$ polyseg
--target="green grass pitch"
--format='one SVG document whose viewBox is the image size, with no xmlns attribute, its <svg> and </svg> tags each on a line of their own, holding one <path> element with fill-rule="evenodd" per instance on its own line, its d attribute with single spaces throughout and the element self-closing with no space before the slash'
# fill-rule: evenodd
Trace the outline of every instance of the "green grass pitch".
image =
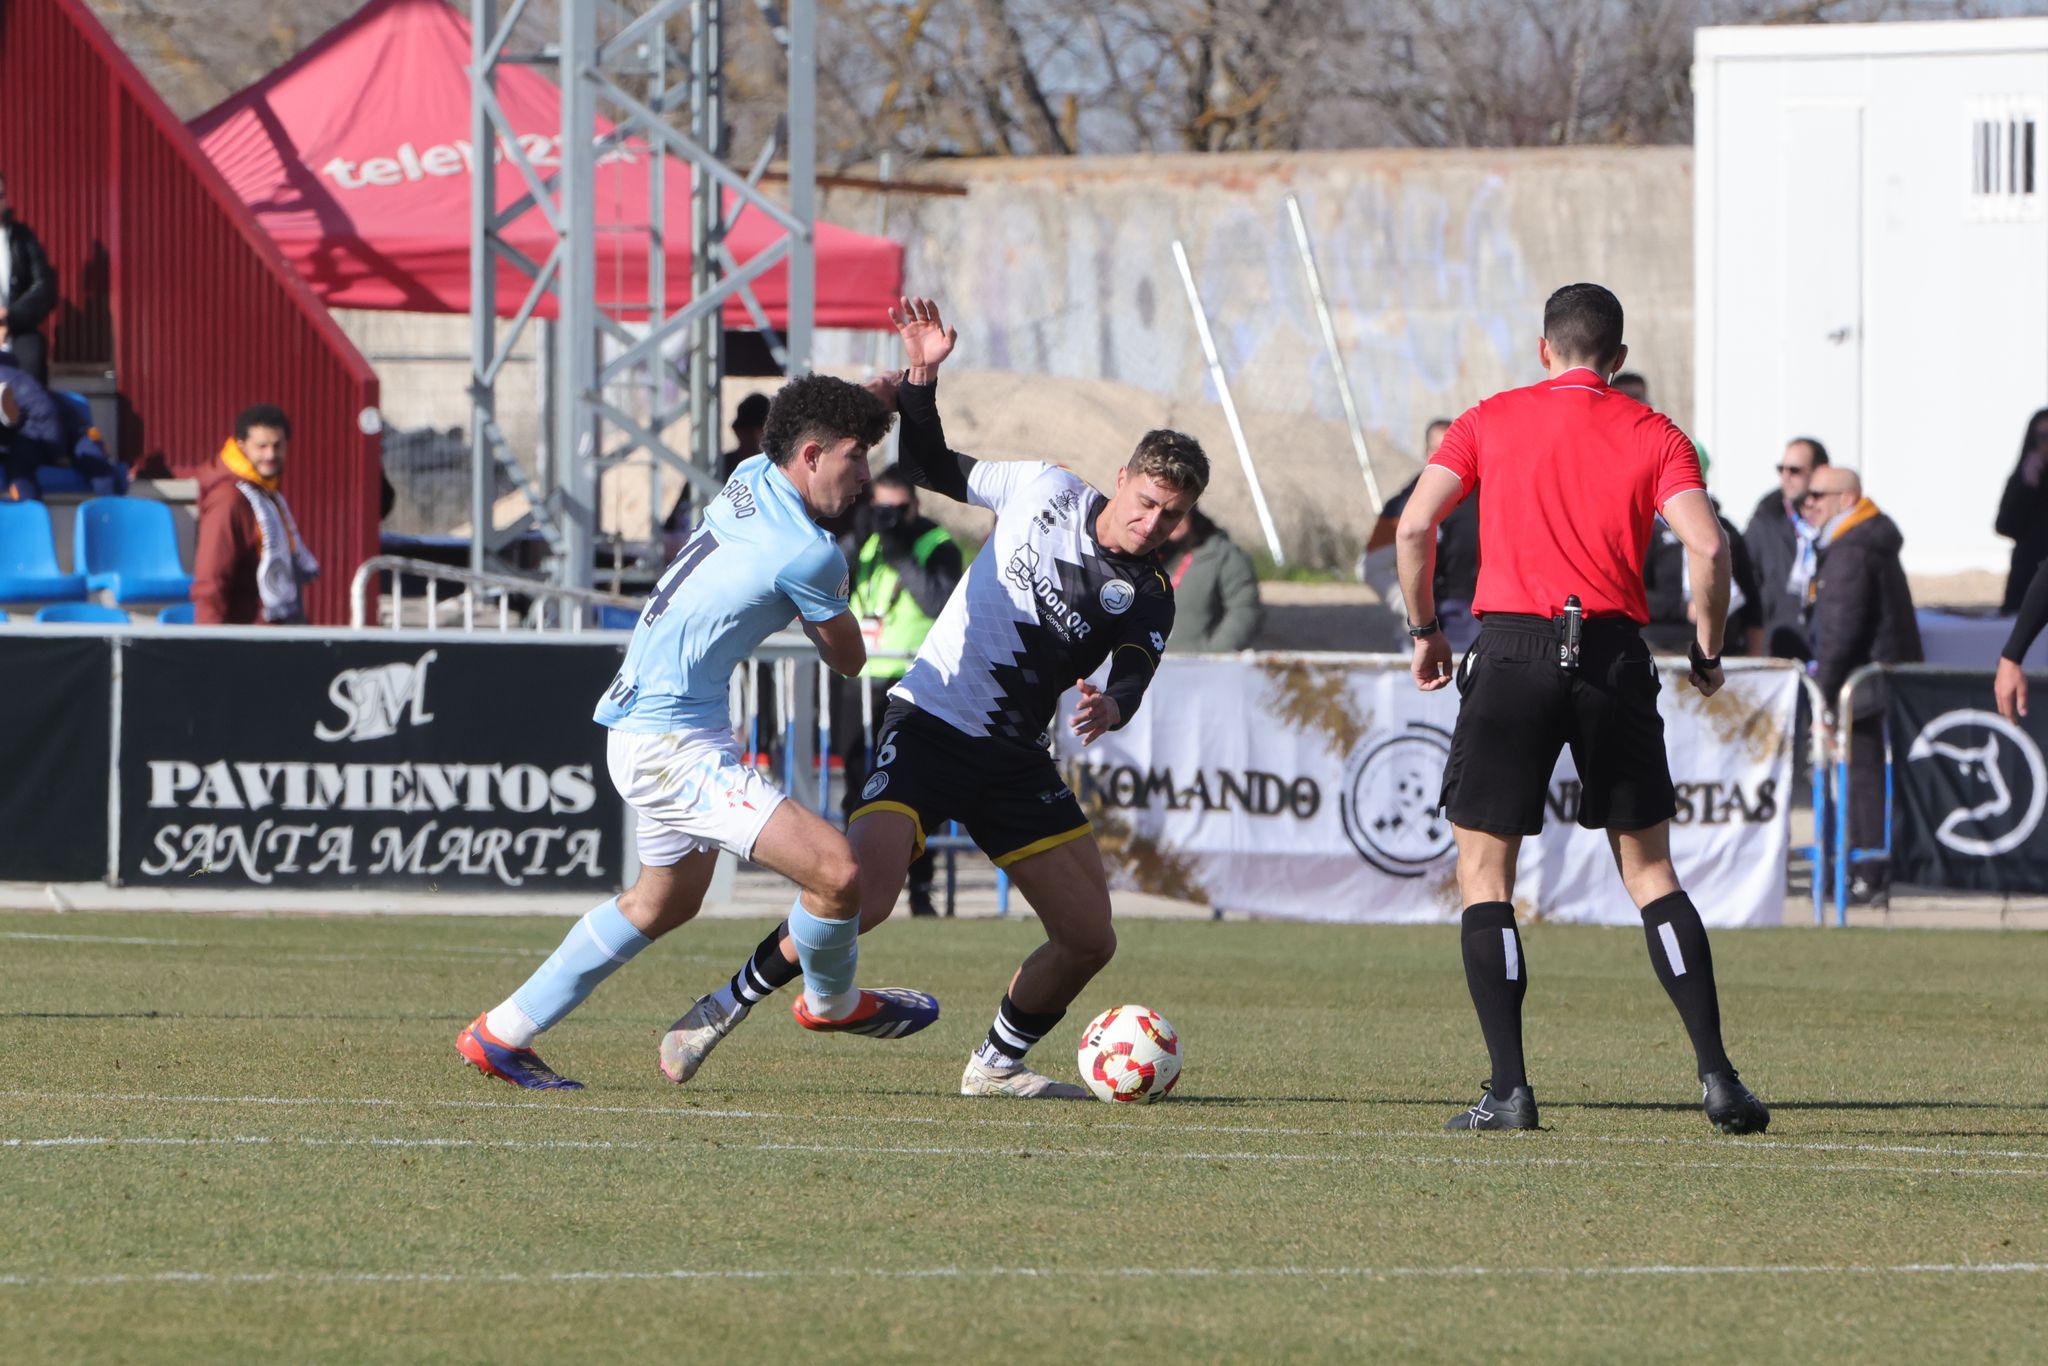
<svg viewBox="0 0 2048 1366">
<path fill-rule="evenodd" d="M 349 919 L 0 915 L 0 1354 L 13 1361 L 677 1360 L 846 1362 L 1461 1359 L 2027 1359 L 2048 1339 L 2048 942 L 2017 934 L 1790 930 L 1720 934 L 1714 944 L 1731 1053 L 1776 1114 L 1766 1137 L 1715 1135 L 1699 1113 L 1689 1051 L 1634 931 L 1538 926 L 1528 931 L 1530 1060 L 1547 1131 L 1518 1137 L 1440 1133 L 1485 1075 L 1452 929 L 1145 921 L 1122 926 L 1122 952 L 1034 1060 L 1069 1077 L 1080 1026 L 1106 1006 L 1137 1000 L 1168 1015 L 1188 1051 L 1179 1091 L 1156 1107 L 960 1099 L 957 1078 L 1017 959 L 1039 940 L 1034 921 L 893 922 L 865 941 L 864 980 L 933 989 L 946 1010 L 938 1025 L 905 1042 L 809 1036 L 788 1019 L 786 991 L 724 1044 L 690 1088 L 671 1087 L 655 1068 L 659 1031 L 751 949 L 762 922 L 690 925 L 643 955 L 544 1042 L 543 1055 L 588 1091 L 535 1096 L 469 1073 L 451 1048 L 457 1028 L 513 988 L 568 928 L 565 919 Z"/>
</svg>

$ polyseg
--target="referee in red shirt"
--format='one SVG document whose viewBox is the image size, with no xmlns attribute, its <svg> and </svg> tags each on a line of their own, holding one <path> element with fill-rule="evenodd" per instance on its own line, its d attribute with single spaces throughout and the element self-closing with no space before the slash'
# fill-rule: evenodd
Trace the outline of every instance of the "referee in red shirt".
<svg viewBox="0 0 2048 1366">
<path fill-rule="evenodd" d="M 1652 964 L 1694 1043 L 1707 1118 L 1726 1133 L 1762 1132 L 1770 1112 L 1739 1080 L 1723 1048 L 1710 951 L 1703 923 L 1672 868 L 1667 831 L 1676 806 L 1657 705 L 1658 675 L 1638 628 L 1649 620 L 1641 565 L 1659 512 L 1684 545 L 1697 614 L 1690 683 L 1709 697 L 1725 682 L 1719 659 L 1729 597 L 1731 555 L 1705 490 L 1694 446 L 1669 420 L 1608 385 L 1625 361 L 1622 306 L 1604 286 L 1574 283 L 1548 299 L 1538 354 L 1549 380 L 1494 396 L 1459 417 L 1420 478 L 1397 529 L 1399 569 L 1415 642 L 1412 676 L 1425 692 L 1454 682 L 1452 654 L 1436 621 L 1432 594 L 1436 525 L 1467 495 L 1480 497 L 1480 570 L 1473 610 L 1483 623 L 1478 639 L 1454 673 L 1461 700 L 1441 800 L 1456 833 L 1465 972 L 1490 1055 L 1492 1076 L 1477 1104 L 1448 1121 L 1452 1130 L 1536 1129 L 1539 1116 L 1523 1058 L 1521 1008 L 1528 977 L 1512 901 L 1519 842 L 1541 830 L 1548 784 L 1561 746 L 1570 744 L 1582 784 L 1579 825 L 1607 831 L 1620 876 L 1642 915 Z"/>
</svg>

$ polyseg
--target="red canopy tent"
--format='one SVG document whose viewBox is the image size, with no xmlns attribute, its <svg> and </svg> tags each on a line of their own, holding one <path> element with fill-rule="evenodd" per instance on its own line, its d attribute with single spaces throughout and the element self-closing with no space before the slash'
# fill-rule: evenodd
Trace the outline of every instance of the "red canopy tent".
<svg viewBox="0 0 2048 1366">
<path fill-rule="evenodd" d="M 332 307 L 435 312 L 470 310 L 470 93 L 471 29 L 466 19 L 442 0 L 374 0 L 275 72 L 190 123 L 205 152 L 319 297 Z M 596 174 L 598 303 L 616 314 L 645 316 L 648 296 L 648 224 L 650 148 L 634 140 L 607 152 Z M 887 327 L 886 310 L 901 290 L 902 250 L 896 243 L 817 223 L 815 325 L 867 329 Z M 559 161 L 560 89 L 536 71 L 508 65 L 499 70 L 497 96 L 525 154 L 545 178 Z M 689 166 L 671 157 L 665 169 L 668 312 L 688 301 Z M 778 225 L 751 206 L 739 215 L 725 241 L 741 265 L 779 237 Z M 539 208 L 531 208 L 507 229 L 505 238 L 538 263 L 551 251 L 556 237 Z M 752 284 L 773 325 L 785 326 L 787 267 L 779 264 Z M 515 314 L 531 283 L 516 267 L 503 265 L 495 309 L 501 317 Z M 526 181 L 500 151 L 496 193 L 501 209 L 525 193 Z M 752 325 L 737 299 L 724 311 L 728 327 Z M 611 130 L 601 119 L 593 136 Z M 539 311 L 552 317 L 552 298 Z"/>
</svg>

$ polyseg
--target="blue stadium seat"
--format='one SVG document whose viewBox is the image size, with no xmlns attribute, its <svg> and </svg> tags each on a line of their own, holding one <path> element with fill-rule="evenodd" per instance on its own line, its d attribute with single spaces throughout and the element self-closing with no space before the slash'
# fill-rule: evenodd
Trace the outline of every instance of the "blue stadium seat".
<svg viewBox="0 0 2048 1366">
<path fill-rule="evenodd" d="M 195 605 L 188 601 L 163 608 L 157 615 L 158 623 L 165 625 L 195 625 Z"/>
<path fill-rule="evenodd" d="M 78 505 L 75 516 L 74 562 L 86 575 L 90 590 L 108 590 L 116 603 L 181 601 L 189 598 L 192 580 L 183 570 L 178 550 L 174 516 L 167 505 L 148 499 L 120 497 L 92 498 Z"/>
<path fill-rule="evenodd" d="M 82 600 L 88 591 L 84 574 L 64 574 L 58 567 L 48 509 L 41 502 L 0 502 L 0 602 L 38 602 Z"/>
<path fill-rule="evenodd" d="M 36 614 L 36 621 L 46 623 L 84 623 L 126 625 L 130 620 L 129 615 L 118 608 L 90 602 L 70 602 L 53 604 L 42 608 Z"/>
<path fill-rule="evenodd" d="M 52 396 L 71 409 L 84 428 L 91 428 L 96 425 L 90 402 L 86 396 L 73 391 L 51 390 Z"/>
<path fill-rule="evenodd" d="M 89 481 L 75 469 L 62 466 L 40 466 L 34 472 L 35 481 L 42 494 L 47 495 L 54 493 L 81 493 L 90 492 Z"/>
</svg>

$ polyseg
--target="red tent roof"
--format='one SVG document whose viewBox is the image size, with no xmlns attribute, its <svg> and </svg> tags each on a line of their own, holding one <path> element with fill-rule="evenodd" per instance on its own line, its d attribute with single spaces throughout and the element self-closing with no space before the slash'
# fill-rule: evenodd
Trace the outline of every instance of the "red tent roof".
<svg viewBox="0 0 2048 1366">
<path fill-rule="evenodd" d="M 466 313 L 470 306 L 470 25 L 443 0 L 374 0 L 270 75 L 191 122 L 205 152 L 320 297 L 332 307 Z M 635 140 L 612 150 L 597 170 L 597 301 L 618 314 L 645 315 L 647 293 L 647 223 L 650 159 L 649 146 Z M 903 249 L 893 242 L 818 223 L 816 321 L 822 327 L 881 328 L 901 285 Z M 558 164 L 561 119 L 559 87 L 529 68 L 507 66 L 498 73 L 498 97 L 522 147 L 544 177 Z M 669 238 L 667 307 L 672 311 L 688 299 L 689 168 L 670 157 L 664 180 Z M 749 207 L 729 231 L 726 244 L 742 264 L 774 241 L 781 230 L 763 214 Z M 541 211 L 532 207 L 506 231 L 508 239 L 538 263 L 556 240 Z M 752 286 L 775 326 L 785 324 L 787 269 L 779 264 Z M 501 267 L 496 308 L 501 317 L 515 313 L 531 282 L 510 265 Z M 507 206 L 527 188 L 516 168 L 501 159 L 497 177 L 498 203 Z M 728 326 L 750 326 L 737 300 L 725 309 Z"/>
</svg>

